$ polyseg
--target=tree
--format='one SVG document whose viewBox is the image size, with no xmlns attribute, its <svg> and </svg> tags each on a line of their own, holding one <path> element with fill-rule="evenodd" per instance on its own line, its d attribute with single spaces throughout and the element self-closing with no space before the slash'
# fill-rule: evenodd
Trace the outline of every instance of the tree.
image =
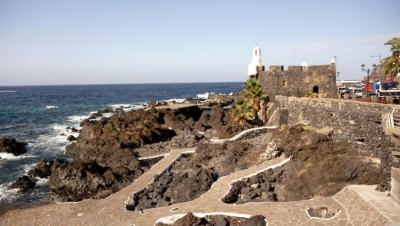
<svg viewBox="0 0 400 226">
<path fill-rule="evenodd" d="M 400 38 L 392 38 L 392 39 L 385 43 L 385 45 L 391 45 L 391 50 L 393 54 L 395 53 L 399 54 L 400 52 Z"/>
<path fill-rule="evenodd" d="M 252 107 L 246 99 L 240 99 L 236 100 L 232 107 L 231 112 L 231 117 L 235 122 L 239 122 L 239 125 L 244 125 L 244 123 L 248 120 L 252 120 L 254 116 L 254 112 Z"/>
<path fill-rule="evenodd" d="M 260 109 L 260 102 L 267 97 L 266 93 L 263 91 L 262 87 L 258 81 L 258 80 L 251 78 L 249 78 L 243 86 L 243 90 L 242 95 L 245 99 L 247 99 L 249 103 L 252 107 L 253 108 L 255 117 L 258 118 L 258 114 L 257 114 Z"/>
<path fill-rule="evenodd" d="M 383 59 L 383 69 L 382 71 L 384 75 L 388 75 L 395 76 L 400 72 L 400 38 L 392 38 L 392 39 L 385 43 L 385 45 L 390 45 L 391 47 L 392 55 Z"/>
</svg>

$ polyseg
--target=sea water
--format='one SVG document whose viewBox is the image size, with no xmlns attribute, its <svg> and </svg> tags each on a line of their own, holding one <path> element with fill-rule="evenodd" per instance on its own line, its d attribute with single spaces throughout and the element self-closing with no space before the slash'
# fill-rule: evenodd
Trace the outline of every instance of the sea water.
<svg viewBox="0 0 400 226">
<path fill-rule="evenodd" d="M 74 127 L 79 129 L 79 123 L 95 111 L 109 107 L 116 108 L 123 106 L 125 110 L 138 109 L 148 102 L 158 100 L 172 100 L 181 101 L 188 97 L 206 98 L 209 93 L 222 93 L 226 94 L 240 92 L 242 83 L 191 83 L 169 84 L 141 84 L 107 85 L 84 85 L 62 86 L 36 86 L 0 87 L 0 137 L 13 137 L 18 141 L 27 143 L 27 153 L 19 156 L 8 154 L 0 153 L 0 202 L 40 201 L 48 191 L 47 180 L 38 180 L 38 187 L 32 191 L 24 194 L 15 189 L 6 188 L 35 166 L 35 164 L 44 159 L 60 158 L 71 159 L 71 156 L 64 153 L 66 145 L 70 143 L 66 138 L 70 135 L 78 136 L 66 127 Z"/>
</svg>

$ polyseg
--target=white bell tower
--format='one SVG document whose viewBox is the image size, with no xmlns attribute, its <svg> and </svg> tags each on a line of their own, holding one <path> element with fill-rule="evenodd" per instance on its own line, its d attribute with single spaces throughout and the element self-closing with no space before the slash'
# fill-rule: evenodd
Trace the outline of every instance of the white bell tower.
<svg viewBox="0 0 400 226">
<path fill-rule="evenodd" d="M 262 61 L 261 53 L 261 49 L 257 46 L 253 49 L 252 60 L 248 67 L 248 74 L 249 76 L 258 74 L 257 73 L 257 67 L 259 66 L 263 66 Z"/>
</svg>

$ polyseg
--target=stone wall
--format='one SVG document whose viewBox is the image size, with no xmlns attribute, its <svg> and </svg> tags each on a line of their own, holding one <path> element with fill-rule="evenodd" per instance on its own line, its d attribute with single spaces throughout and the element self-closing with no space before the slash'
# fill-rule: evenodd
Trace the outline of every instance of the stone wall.
<svg viewBox="0 0 400 226">
<path fill-rule="evenodd" d="M 303 97 L 308 93 L 318 92 L 321 97 L 336 98 L 336 71 L 335 64 L 329 64 L 330 65 L 299 66 L 289 66 L 287 70 L 281 65 L 270 66 L 269 71 L 259 71 L 257 77 L 266 92 L 273 101 L 276 95 Z"/>
<path fill-rule="evenodd" d="M 334 139 L 351 141 L 359 150 L 370 152 L 373 156 L 378 157 L 378 151 L 381 146 L 381 136 L 387 125 L 386 115 L 391 113 L 395 105 L 388 105 L 355 101 L 348 101 L 335 99 L 313 98 L 302 98 L 277 96 L 276 99 L 280 112 L 284 113 L 283 109 L 287 109 L 287 114 L 280 117 L 280 124 L 294 125 L 300 123 L 308 124 L 319 128 L 330 127 L 335 130 Z M 287 122 L 282 121 L 285 118 Z"/>
<path fill-rule="evenodd" d="M 277 125 L 288 126 L 301 123 L 313 126 L 318 128 L 329 127 L 333 128 L 335 132 L 333 138 L 339 140 L 345 140 L 350 142 L 354 148 L 367 153 L 374 157 L 379 158 L 381 163 L 380 167 L 381 181 L 377 188 L 382 191 L 390 190 L 391 186 L 398 190 L 395 192 L 400 192 L 399 186 L 400 179 L 393 178 L 392 172 L 395 166 L 397 171 L 398 166 L 392 164 L 392 151 L 400 147 L 395 147 L 389 123 L 389 115 L 395 109 L 399 110 L 400 106 L 396 105 L 391 105 L 334 99 L 316 98 L 301 98 L 282 96 L 276 96 L 277 112 L 278 116 L 274 118 L 275 122 L 269 123 Z M 395 197 L 400 197 L 398 193 Z"/>
</svg>

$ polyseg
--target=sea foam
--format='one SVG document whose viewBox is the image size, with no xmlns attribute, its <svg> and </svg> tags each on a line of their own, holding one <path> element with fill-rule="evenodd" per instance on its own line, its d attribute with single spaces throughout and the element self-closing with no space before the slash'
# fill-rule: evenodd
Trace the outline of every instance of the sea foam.
<svg viewBox="0 0 400 226">
<path fill-rule="evenodd" d="M 69 116 L 67 119 L 68 122 L 80 123 L 81 122 L 89 117 L 90 116 L 81 116 L 83 115 L 79 116 L 78 115 L 76 116 Z"/>
<path fill-rule="evenodd" d="M 53 105 L 49 105 L 45 107 L 48 109 L 56 109 L 59 107 L 54 105 Z"/>
<path fill-rule="evenodd" d="M 185 101 L 185 99 L 180 99 L 175 98 L 171 99 L 165 100 L 167 102 L 174 102 L 181 103 Z"/>
<path fill-rule="evenodd" d="M 108 105 L 115 111 L 117 109 L 121 108 L 125 111 L 129 111 L 136 110 L 143 108 L 143 104 L 111 104 L 113 105 Z M 105 115 L 104 117 L 106 117 Z"/>
<path fill-rule="evenodd" d="M 11 202 L 16 199 L 16 197 L 18 194 L 19 189 L 8 189 L 8 186 L 12 184 L 11 183 L 9 184 L 4 184 L 0 185 L 0 202 Z"/>
<path fill-rule="evenodd" d="M 208 99 L 208 97 L 210 94 L 211 93 L 207 92 L 203 94 L 197 94 L 196 97 L 200 99 Z"/>
<path fill-rule="evenodd" d="M 0 157 L 1 159 L 10 160 L 16 159 L 23 158 L 23 156 L 15 156 L 14 154 L 10 153 L 5 153 L 1 152 L 0 155 Z"/>
</svg>

